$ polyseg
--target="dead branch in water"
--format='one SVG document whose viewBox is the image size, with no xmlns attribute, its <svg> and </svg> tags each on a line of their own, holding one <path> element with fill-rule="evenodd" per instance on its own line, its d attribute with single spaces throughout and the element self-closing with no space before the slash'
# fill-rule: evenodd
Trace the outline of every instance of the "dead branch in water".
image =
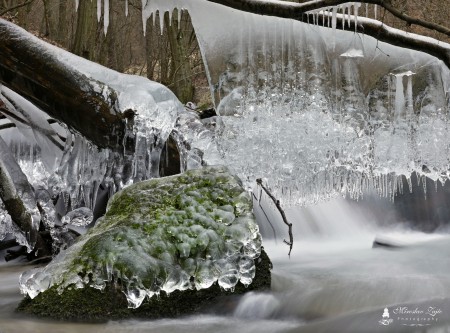
<svg viewBox="0 0 450 333">
<path fill-rule="evenodd" d="M 270 191 L 263 185 L 262 180 L 262 179 L 258 178 L 260 179 L 256 179 L 257 184 L 259 185 L 272 200 L 275 204 L 282 217 L 283 221 L 288 227 L 289 238 L 290 238 L 289 242 L 284 239 L 283 242 L 287 244 L 289 247 L 289 251 L 288 255 L 290 256 L 292 250 L 293 244 L 293 242 L 292 223 L 289 223 L 287 219 L 284 211 L 281 207 L 280 201 L 276 199 Z"/>
</svg>

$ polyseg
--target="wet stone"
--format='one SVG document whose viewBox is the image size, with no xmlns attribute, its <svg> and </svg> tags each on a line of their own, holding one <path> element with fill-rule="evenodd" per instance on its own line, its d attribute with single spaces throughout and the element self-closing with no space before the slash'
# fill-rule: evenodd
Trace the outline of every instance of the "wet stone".
<svg viewBox="0 0 450 333">
<path fill-rule="evenodd" d="M 199 310 L 219 296 L 270 288 L 270 261 L 261 248 L 261 237 L 252 212 L 251 199 L 238 180 L 224 167 L 205 167 L 178 175 L 141 182 L 130 186 L 119 192 L 111 199 L 104 217 L 74 245 L 62 253 L 46 267 L 24 273 L 20 280 L 21 292 L 27 295 L 19 307 L 20 311 L 54 318 L 85 320 L 106 320 L 112 318 L 141 317 L 160 318 L 192 313 Z M 93 308 L 88 305 L 84 306 L 86 298 L 95 297 Z"/>
</svg>

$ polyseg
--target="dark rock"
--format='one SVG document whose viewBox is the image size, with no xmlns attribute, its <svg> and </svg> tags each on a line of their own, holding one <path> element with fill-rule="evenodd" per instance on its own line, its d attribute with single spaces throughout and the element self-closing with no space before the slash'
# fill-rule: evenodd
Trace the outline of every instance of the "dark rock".
<svg viewBox="0 0 450 333">
<path fill-rule="evenodd" d="M 261 291 L 270 289 L 271 281 L 271 275 L 270 271 L 272 267 L 271 261 L 263 249 L 260 256 L 256 261 L 256 273 L 253 282 L 247 288 L 239 282 L 236 286 L 234 292 L 222 290 L 216 282 L 210 288 L 201 290 L 175 291 L 169 295 L 161 292 L 160 296 L 145 300 L 139 308 L 133 309 L 127 307 L 128 302 L 119 284 L 108 284 L 103 292 L 91 287 L 65 290 L 63 294 L 59 295 L 54 286 L 31 300 L 28 296 L 18 305 L 17 312 L 35 315 L 39 317 L 51 318 L 59 320 L 85 321 L 92 322 L 132 318 L 148 318 L 152 319 L 174 317 L 196 313 L 209 312 L 210 307 L 215 304 L 217 299 L 225 297 L 232 299 L 236 295 L 252 291 Z"/>
</svg>

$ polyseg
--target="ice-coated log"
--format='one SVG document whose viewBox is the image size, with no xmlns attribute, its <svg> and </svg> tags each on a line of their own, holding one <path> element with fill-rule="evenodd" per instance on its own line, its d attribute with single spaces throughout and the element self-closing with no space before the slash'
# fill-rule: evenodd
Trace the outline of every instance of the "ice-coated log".
<svg viewBox="0 0 450 333">
<path fill-rule="evenodd" d="M 60 60 L 57 53 L 51 52 L 51 46 L 41 41 L 22 29 L 9 22 L 0 19 L 0 82 L 29 100 L 53 117 L 73 128 L 100 147 L 114 147 L 121 142 L 125 128 L 123 120 L 125 116 L 118 107 L 116 91 L 101 82 L 96 81 Z"/>
</svg>

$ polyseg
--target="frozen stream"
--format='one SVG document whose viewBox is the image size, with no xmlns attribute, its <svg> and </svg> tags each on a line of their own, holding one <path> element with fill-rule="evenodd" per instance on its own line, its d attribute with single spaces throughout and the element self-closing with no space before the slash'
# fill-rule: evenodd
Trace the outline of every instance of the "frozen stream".
<svg viewBox="0 0 450 333">
<path fill-rule="evenodd" d="M 45 321 L 16 314 L 14 310 L 21 298 L 17 281 L 21 272 L 30 267 L 19 264 L 0 264 L 0 333 L 46 332 L 248 332 L 448 332 L 450 319 L 450 235 L 426 234 L 390 228 L 380 229 L 374 226 L 373 215 L 342 200 L 335 200 L 312 208 L 288 212 L 288 217 L 296 225 L 301 224 L 297 231 L 291 260 L 287 255 L 287 247 L 279 241 L 267 240 L 265 246 L 274 264 L 272 290 L 263 294 L 249 294 L 237 300 L 228 301 L 218 304 L 214 313 L 172 320 L 111 322 L 100 324 L 87 324 Z M 400 314 L 398 308 L 401 303 L 410 309 L 426 310 L 431 307 L 440 310 L 430 321 L 414 321 L 414 317 L 432 318 L 428 315 Z M 372 242 L 377 234 L 379 238 L 405 246 L 401 248 L 372 248 Z M 379 324 L 386 306 L 393 322 L 386 326 Z M 275 226 L 276 233 L 281 233 L 282 229 Z M 269 209 L 265 212 L 269 215 L 275 212 Z M 405 326 L 419 324 L 428 326 Z"/>
</svg>

